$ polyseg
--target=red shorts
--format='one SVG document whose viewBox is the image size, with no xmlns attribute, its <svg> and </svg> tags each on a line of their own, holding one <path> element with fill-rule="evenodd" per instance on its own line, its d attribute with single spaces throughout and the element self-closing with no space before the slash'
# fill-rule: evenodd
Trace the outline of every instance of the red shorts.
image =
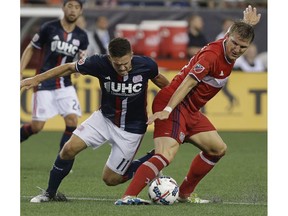
<svg viewBox="0 0 288 216">
<path fill-rule="evenodd" d="M 213 125 L 206 116 L 199 111 L 193 112 L 190 110 L 188 110 L 181 102 L 171 113 L 168 119 L 162 120 L 157 119 L 155 122 L 154 131 L 154 138 L 161 137 L 170 137 L 174 139 L 179 143 L 184 143 L 185 139 L 190 137 L 195 134 L 208 131 L 216 130 Z M 161 90 L 156 96 L 153 102 L 152 109 L 153 113 L 161 111 L 165 108 L 167 104 L 170 99 L 170 95 L 165 94 Z"/>
</svg>

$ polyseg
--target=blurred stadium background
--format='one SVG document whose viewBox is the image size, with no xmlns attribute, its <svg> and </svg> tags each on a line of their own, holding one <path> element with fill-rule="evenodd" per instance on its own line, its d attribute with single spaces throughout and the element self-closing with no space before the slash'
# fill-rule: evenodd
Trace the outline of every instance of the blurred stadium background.
<svg viewBox="0 0 288 216">
<path fill-rule="evenodd" d="M 225 210 L 217 205 L 212 205 L 204 209 L 198 206 L 193 208 L 186 205 L 165 209 L 152 207 L 154 214 L 177 215 L 190 213 L 194 215 L 266 215 L 267 211 L 267 71 L 260 73 L 249 73 L 234 71 L 229 79 L 229 91 L 237 99 L 237 103 L 231 105 L 229 98 L 226 94 L 220 93 L 206 105 L 203 111 L 214 124 L 224 138 L 229 144 L 230 151 L 216 170 L 209 175 L 199 186 L 201 193 L 211 196 L 218 196 L 230 205 L 224 205 Z M 205 23 L 203 32 L 209 41 L 213 41 L 221 29 L 222 21 L 228 17 L 237 19 L 242 17 L 242 12 L 248 3 L 257 7 L 258 11 L 262 14 L 261 21 L 257 26 L 255 40 L 259 53 L 267 53 L 267 0 L 248 1 L 244 0 L 196 0 L 176 1 L 168 0 L 156 1 L 86 0 L 83 13 L 87 21 L 87 29 L 92 31 L 95 20 L 98 16 L 106 16 L 109 20 L 109 27 L 115 36 L 123 36 L 128 37 L 133 46 L 135 54 L 143 54 L 153 57 L 158 64 L 162 73 L 170 79 L 189 61 L 185 54 L 185 42 L 183 45 L 183 34 L 187 29 L 187 20 L 192 14 L 197 14 L 203 17 Z M 104 185 L 101 179 L 101 171 L 109 152 L 109 146 L 94 152 L 88 151 L 80 155 L 74 168 L 76 172 L 66 180 L 61 189 L 68 192 L 68 196 L 75 196 L 73 211 L 66 211 L 63 204 L 49 205 L 40 208 L 29 204 L 29 198 L 39 192 L 34 186 L 45 187 L 50 169 L 58 149 L 58 139 L 65 125 L 60 117 L 55 117 L 47 122 L 43 132 L 32 137 L 21 145 L 21 215 L 82 215 L 85 208 L 85 215 L 98 215 L 94 212 L 101 212 L 101 215 L 149 215 L 152 211 L 146 211 L 142 208 L 133 211 L 115 208 L 111 203 L 120 196 L 127 186 L 126 184 L 111 188 Z M 62 0 L 21 0 L 20 16 L 21 20 L 21 54 L 42 23 L 48 20 L 62 16 Z M 94 110 L 98 108 L 101 95 L 97 79 L 82 76 L 74 81 L 80 101 L 83 114 L 79 122 L 84 121 Z M 187 145 L 179 152 L 177 161 L 165 171 L 175 177 L 180 183 L 190 160 L 191 154 L 196 154 L 197 150 Z M 31 120 L 31 91 L 21 90 L 20 112 L 21 124 Z M 39 56 L 37 52 L 23 75 L 28 77 L 34 75 Z M 152 125 L 139 152 L 140 155 L 152 146 Z M 151 114 L 151 104 L 158 89 L 151 83 L 148 92 L 148 113 Z M 85 202 L 81 201 L 81 197 L 93 197 L 99 201 L 96 206 L 93 199 Z M 97 159 L 97 165 L 95 171 L 91 165 Z M 166 31 L 170 32 L 170 37 L 164 37 Z"/>
<path fill-rule="evenodd" d="M 192 14 L 197 14 L 203 17 L 204 23 L 203 33 L 209 41 L 213 41 L 221 29 L 222 21 L 228 17 L 236 19 L 242 18 L 244 8 L 250 3 L 257 7 L 261 15 L 261 21 L 256 27 L 255 43 L 259 53 L 267 53 L 267 2 L 263 0 L 250 1 L 240 0 L 219 0 L 209 1 L 197 0 L 175 1 L 152 1 L 148 0 L 142 1 L 104 1 L 86 0 L 83 13 L 86 19 L 88 30 L 92 30 L 97 16 L 106 16 L 109 21 L 109 28 L 114 35 L 127 37 L 132 43 L 135 54 L 152 56 L 157 62 L 161 70 L 170 80 L 188 61 L 186 54 L 186 44 L 185 35 L 187 31 L 187 20 Z M 203 110 L 219 130 L 238 130 L 267 131 L 267 73 L 246 73 L 235 71 L 232 75 L 229 82 L 229 94 L 221 93 L 209 102 Z M 21 54 L 42 23 L 50 19 L 62 17 L 62 0 L 23 0 L 21 4 Z M 83 115 L 80 122 L 86 119 L 94 110 L 98 108 L 101 95 L 97 80 L 84 76 L 74 81 L 80 98 Z M 31 111 L 31 91 L 21 91 L 21 123 L 30 121 Z M 44 130 L 62 130 L 64 126 L 61 117 L 55 117 L 46 123 Z M 40 55 L 36 52 L 23 76 L 32 76 L 35 72 Z M 151 83 L 148 93 L 148 112 L 151 112 L 150 105 L 158 89 Z M 236 99 L 237 103 L 232 104 L 230 94 Z"/>
</svg>

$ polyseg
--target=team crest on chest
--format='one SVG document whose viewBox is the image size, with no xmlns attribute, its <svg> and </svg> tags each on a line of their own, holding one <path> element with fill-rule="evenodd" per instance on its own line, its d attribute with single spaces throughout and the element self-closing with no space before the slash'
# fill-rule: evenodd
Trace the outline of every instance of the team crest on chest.
<svg viewBox="0 0 288 216">
<path fill-rule="evenodd" d="M 136 75 L 138 76 L 134 76 L 132 79 L 133 83 L 135 83 L 142 82 L 143 78 L 142 75 Z"/>
<path fill-rule="evenodd" d="M 77 39 L 73 39 L 72 42 L 73 45 L 78 46 L 80 45 L 80 41 Z"/>
</svg>

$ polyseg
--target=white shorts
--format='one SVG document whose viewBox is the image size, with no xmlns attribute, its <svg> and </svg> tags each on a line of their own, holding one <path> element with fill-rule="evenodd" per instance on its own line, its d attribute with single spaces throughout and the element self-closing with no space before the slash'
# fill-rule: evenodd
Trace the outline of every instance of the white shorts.
<svg viewBox="0 0 288 216">
<path fill-rule="evenodd" d="M 102 112 L 100 110 L 94 112 L 91 116 L 80 125 L 77 128 L 73 133 L 79 137 L 85 142 L 87 146 L 96 149 L 101 146 L 107 142 L 111 144 L 111 151 L 108 159 L 106 165 L 113 171 L 121 175 L 123 175 L 126 171 L 135 156 L 143 138 L 144 134 L 137 134 L 128 132 L 121 129 L 111 122 L 110 120 L 103 116 Z"/>
<path fill-rule="evenodd" d="M 75 89 L 72 85 L 67 87 L 54 90 L 43 90 L 33 93 L 32 98 L 32 119 L 38 121 L 45 121 L 59 114 L 64 117 L 70 114 L 75 114 L 81 117 L 81 113 L 80 104 Z"/>
</svg>

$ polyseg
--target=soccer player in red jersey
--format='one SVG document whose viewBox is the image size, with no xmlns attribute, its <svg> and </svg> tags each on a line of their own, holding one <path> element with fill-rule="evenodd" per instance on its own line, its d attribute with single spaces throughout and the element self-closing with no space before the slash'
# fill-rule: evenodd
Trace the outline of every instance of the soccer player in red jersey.
<svg viewBox="0 0 288 216">
<path fill-rule="evenodd" d="M 235 60 L 245 52 L 254 39 L 254 33 L 253 24 L 257 24 L 260 19 L 260 14 L 257 14 L 256 8 L 249 6 L 244 12 L 244 20 L 235 22 L 231 27 L 224 38 L 208 44 L 201 49 L 182 69 L 174 78 L 168 86 L 160 90 L 153 102 L 152 110 L 154 114 L 148 118 L 147 124 L 155 123 L 154 137 L 155 151 L 154 156 L 140 166 L 124 194 L 123 197 L 115 202 L 116 205 L 143 204 L 149 204 L 149 202 L 136 197 L 146 185 L 157 176 L 160 171 L 171 163 L 175 156 L 180 146 L 184 142 L 192 143 L 202 151 L 192 160 L 190 168 L 180 187 L 179 196 L 178 200 L 182 202 L 205 203 L 211 202 L 208 200 L 203 200 L 198 197 L 190 197 L 196 186 L 202 179 L 215 165 L 225 154 L 227 147 L 215 128 L 205 115 L 199 111 L 207 102 L 217 94 L 226 83 L 234 65 Z"/>
</svg>

